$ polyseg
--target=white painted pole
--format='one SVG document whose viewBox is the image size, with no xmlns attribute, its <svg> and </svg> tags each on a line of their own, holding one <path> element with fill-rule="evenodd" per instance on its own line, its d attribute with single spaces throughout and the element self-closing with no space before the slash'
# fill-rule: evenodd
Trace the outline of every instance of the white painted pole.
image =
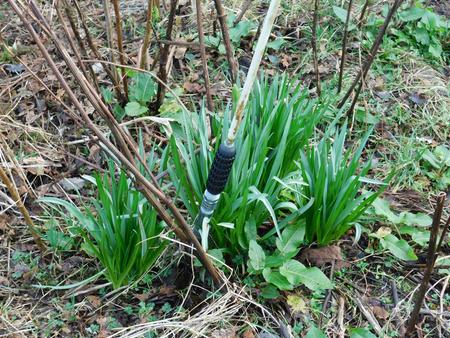
<svg viewBox="0 0 450 338">
<path fill-rule="evenodd" d="M 242 92 L 239 98 L 235 114 L 231 123 L 227 138 L 227 144 L 233 144 L 244 114 L 244 109 L 246 105 L 255 80 L 257 76 L 258 70 L 268 42 L 281 0 L 272 0 L 265 18 L 263 24 L 261 31 L 247 75 Z"/>
</svg>

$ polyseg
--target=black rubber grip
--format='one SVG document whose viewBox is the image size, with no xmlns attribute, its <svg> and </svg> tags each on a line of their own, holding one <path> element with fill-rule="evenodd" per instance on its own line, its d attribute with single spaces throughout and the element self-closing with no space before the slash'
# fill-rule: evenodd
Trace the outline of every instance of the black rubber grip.
<svg viewBox="0 0 450 338">
<path fill-rule="evenodd" d="M 216 195 L 221 193 L 224 189 L 231 171 L 232 166 L 236 155 L 236 150 L 234 144 L 232 145 L 221 144 L 217 152 L 210 170 L 207 183 L 207 189 L 211 194 Z"/>
</svg>

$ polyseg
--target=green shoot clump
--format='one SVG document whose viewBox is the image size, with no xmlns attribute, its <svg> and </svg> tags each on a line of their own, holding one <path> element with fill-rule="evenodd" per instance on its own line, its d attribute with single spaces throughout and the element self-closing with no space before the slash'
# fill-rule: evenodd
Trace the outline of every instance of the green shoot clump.
<svg viewBox="0 0 450 338">
<path fill-rule="evenodd" d="M 296 168 L 295 161 L 299 159 L 299 152 L 307 143 L 328 106 L 309 99 L 306 89 L 302 89 L 296 80 L 289 80 L 287 76 L 277 76 L 270 80 L 266 77 L 256 84 L 249 101 L 242 124 L 236 139 L 237 154 L 228 183 L 211 222 L 210 237 L 213 242 L 212 246 L 233 253 L 246 252 L 250 240 L 257 238 L 259 229 L 263 222 L 272 221 L 272 227 L 277 228 L 277 214 L 282 211 L 291 212 L 295 205 L 285 203 L 278 198 L 282 188 L 278 178 L 282 179 Z M 182 122 L 183 129 L 171 139 L 171 145 L 166 157 L 167 166 L 178 196 L 188 211 L 193 220 L 197 215 L 213 157 L 221 141 L 226 138 L 231 113 L 228 109 L 223 116 L 212 115 L 212 128 L 216 141 L 214 145 L 210 145 L 206 124 L 206 113 L 184 115 Z"/>
<path fill-rule="evenodd" d="M 92 201 L 93 212 L 86 206 L 83 213 L 75 204 L 61 199 L 48 197 L 41 199 L 41 201 L 52 205 L 59 205 L 65 208 L 69 214 L 64 216 L 76 219 L 75 227 L 84 239 L 83 248 L 88 254 L 98 259 L 105 270 L 104 275 L 112 284 L 116 288 L 135 282 L 149 270 L 159 257 L 167 245 L 166 241 L 161 239 L 160 235 L 164 229 L 164 224 L 158 220 L 156 212 L 150 205 L 141 192 L 135 189 L 123 170 L 120 173 L 119 178 L 115 176 L 114 166 L 110 165 L 109 172 L 102 175 L 96 175 L 95 180 L 97 195 Z"/>
<path fill-rule="evenodd" d="M 382 191 L 370 192 L 360 194 L 360 190 L 363 183 L 384 184 L 376 180 L 369 179 L 365 177 L 371 167 L 371 160 L 367 161 L 364 165 L 360 165 L 360 159 L 366 143 L 370 135 L 370 131 L 365 134 L 359 146 L 354 152 L 350 149 L 345 152 L 344 147 L 347 130 L 346 124 L 339 133 L 338 131 L 332 143 L 326 134 L 319 143 L 301 152 L 301 159 L 299 163 L 300 170 L 298 174 L 303 182 L 298 185 L 295 193 L 297 202 L 302 206 L 312 202 L 311 207 L 306 210 L 303 216 L 306 222 L 306 229 L 305 238 L 308 243 L 316 242 L 319 246 L 323 246 L 342 237 L 356 222 Z"/>
</svg>

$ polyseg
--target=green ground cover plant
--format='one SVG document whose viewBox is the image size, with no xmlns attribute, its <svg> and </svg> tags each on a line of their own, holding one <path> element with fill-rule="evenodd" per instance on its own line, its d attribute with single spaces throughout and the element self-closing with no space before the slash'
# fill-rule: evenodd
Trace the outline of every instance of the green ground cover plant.
<svg viewBox="0 0 450 338">
<path fill-rule="evenodd" d="M 287 76 L 277 76 L 270 80 L 264 76 L 254 89 L 235 145 L 239 150 L 226 188 L 211 222 L 212 247 L 222 249 L 228 253 L 245 253 L 250 240 L 258 237 L 258 231 L 263 223 L 267 221 L 273 222 L 269 227 L 277 229 L 277 216 L 282 209 L 288 212 L 297 212 L 295 204 L 280 200 L 279 194 L 283 186 L 278 182 L 296 169 L 295 161 L 299 158 L 299 150 L 305 146 L 313 134 L 314 130 L 329 106 L 308 97 L 307 93 L 296 80 L 289 80 Z M 206 114 L 204 110 L 200 114 L 184 115 L 183 126 L 182 136 L 172 136 L 170 150 L 166 155 L 167 167 L 178 196 L 188 211 L 192 219 L 196 217 L 215 149 L 226 134 L 231 110 L 226 111 L 223 116 L 212 115 L 212 127 L 216 143 L 210 148 L 206 123 Z"/>
<path fill-rule="evenodd" d="M 91 256 L 97 258 L 105 270 L 104 275 L 112 284 L 116 288 L 135 282 L 149 270 L 159 257 L 167 245 L 167 241 L 162 240 L 160 236 L 164 230 L 164 224 L 158 219 L 156 213 L 142 194 L 133 187 L 125 172 L 121 171 L 118 178 L 115 173 L 114 165 L 110 162 L 109 171 L 104 174 L 96 174 L 94 182 L 98 194 L 82 210 L 73 203 L 58 198 L 48 197 L 42 198 L 41 201 L 52 206 L 61 206 L 65 212 L 61 210 L 61 215 L 68 219 L 68 225 L 74 218 L 72 233 L 76 234 L 84 239 L 82 246 L 83 250 Z"/>
<path fill-rule="evenodd" d="M 312 201 L 312 206 L 305 211 L 304 215 L 306 227 L 306 243 L 315 243 L 321 246 L 327 245 L 343 236 L 357 221 L 384 189 L 380 188 L 376 191 L 361 193 L 362 184 L 369 183 L 385 187 L 386 183 L 371 179 L 366 177 L 371 167 L 371 159 L 367 160 L 365 164 L 360 164 L 361 156 L 372 130 L 370 130 L 363 136 L 356 150 L 349 149 L 345 150 L 345 143 L 347 132 L 346 123 L 334 136 L 333 142 L 326 134 L 318 144 L 312 146 L 301 152 L 301 158 L 299 162 L 298 183 L 294 191 L 296 203 L 301 206 L 306 205 Z"/>
</svg>

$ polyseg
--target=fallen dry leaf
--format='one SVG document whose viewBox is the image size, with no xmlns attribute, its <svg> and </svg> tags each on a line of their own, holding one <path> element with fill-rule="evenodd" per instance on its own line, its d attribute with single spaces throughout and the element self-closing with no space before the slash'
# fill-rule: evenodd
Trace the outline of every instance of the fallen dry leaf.
<svg viewBox="0 0 450 338">
<path fill-rule="evenodd" d="M 300 261 L 309 263 L 312 265 L 319 266 L 319 267 L 329 263 L 335 262 L 335 269 L 339 270 L 350 265 L 347 263 L 342 256 L 341 248 L 337 246 L 333 245 L 319 248 L 307 248 L 301 253 L 300 257 Z"/>
<path fill-rule="evenodd" d="M 211 334 L 211 338 L 235 338 L 237 337 L 236 332 L 236 328 L 232 327 L 233 328 L 214 330 Z"/>
<path fill-rule="evenodd" d="M 183 59 L 185 54 L 187 50 L 187 48 L 185 47 L 177 46 L 175 50 L 174 57 L 177 59 Z"/>
<path fill-rule="evenodd" d="M 10 222 L 10 218 L 6 215 L 5 214 L 1 214 L 0 217 L 0 230 L 4 232 L 6 232 L 8 230 Z"/>
<path fill-rule="evenodd" d="M 100 307 L 101 303 L 102 303 L 100 298 L 97 296 L 93 295 L 89 295 L 84 298 L 95 308 L 96 308 Z"/>
<path fill-rule="evenodd" d="M 248 329 L 242 334 L 242 338 L 255 338 L 255 335 L 252 329 Z"/>
<path fill-rule="evenodd" d="M 0 285 L 7 286 L 9 286 L 9 279 L 7 277 L 1 276 L 0 277 Z"/>
<path fill-rule="evenodd" d="M 185 92 L 192 93 L 201 93 L 204 91 L 203 86 L 198 83 L 189 82 L 185 82 L 183 85 L 183 88 L 187 91 Z"/>
<path fill-rule="evenodd" d="M 372 311 L 376 318 L 381 320 L 385 320 L 389 318 L 390 315 L 388 311 L 382 307 L 377 305 L 373 306 L 372 307 Z"/>
</svg>

